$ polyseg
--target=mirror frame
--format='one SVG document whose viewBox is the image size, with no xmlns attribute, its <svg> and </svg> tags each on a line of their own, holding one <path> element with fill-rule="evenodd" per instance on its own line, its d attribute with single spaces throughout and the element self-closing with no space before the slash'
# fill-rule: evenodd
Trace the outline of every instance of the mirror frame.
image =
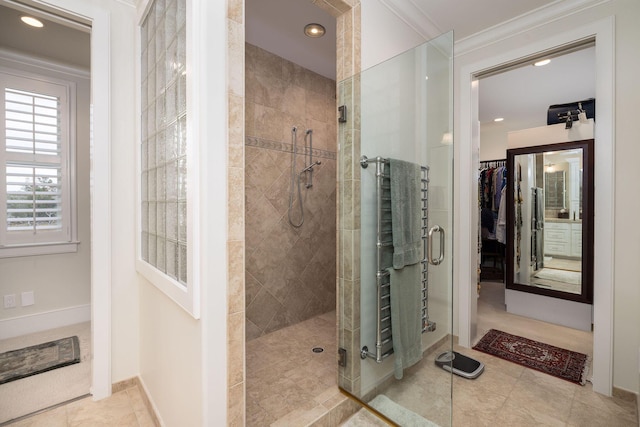
<svg viewBox="0 0 640 427">
<path fill-rule="evenodd" d="M 509 175 L 507 181 L 507 214 L 506 219 L 507 223 L 506 232 L 507 243 L 506 248 L 506 288 L 519 291 L 590 304 L 593 304 L 593 263 L 594 247 L 593 243 L 594 207 L 594 139 L 587 139 L 578 141 L 517 148 L 507 150 L 507 170 Z M 514 195 L 515 157 L 519 155 L 543 153 L 549 151 L 557 151 L 581 148 L 583 152 L 582 217 L 582 290 L 580 294 L 571 293 L 528 285 L 514 282 L 514 266 L 515 212 Z"/>
</svg>

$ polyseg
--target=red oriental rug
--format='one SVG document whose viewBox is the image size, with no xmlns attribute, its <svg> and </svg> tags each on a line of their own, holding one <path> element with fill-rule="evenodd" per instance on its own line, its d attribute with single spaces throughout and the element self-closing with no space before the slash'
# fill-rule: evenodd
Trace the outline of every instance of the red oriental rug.
<svg viewBox="0 0 640 427">
<path fill-rule="evenodd" d="M 589 369 L 589 355 L 568 350 L 493 329 L 490 329 L 473 348 L 477 350 L 557 377 L 584 386 Z"/>
</svg>

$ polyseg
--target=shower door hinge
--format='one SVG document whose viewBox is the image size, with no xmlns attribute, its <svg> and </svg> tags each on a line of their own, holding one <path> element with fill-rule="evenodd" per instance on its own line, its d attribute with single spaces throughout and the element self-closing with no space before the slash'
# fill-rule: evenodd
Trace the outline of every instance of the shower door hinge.
<svg viewBox="0 0 640 427">
<path fill-rule="evenodd" d="M 338 121 L 341 123 L 346 123 L 347 121 L 347 107 L 346 105 L 342 105 L 338 107 L 339 114 Z"/>
<path fill-rule="evenodd" d="M 341 367 L 346 367 L 347 365 L 347 350 L 343 348 L 339 348 L 338 351 L 338 365 Z"/>
</svg>

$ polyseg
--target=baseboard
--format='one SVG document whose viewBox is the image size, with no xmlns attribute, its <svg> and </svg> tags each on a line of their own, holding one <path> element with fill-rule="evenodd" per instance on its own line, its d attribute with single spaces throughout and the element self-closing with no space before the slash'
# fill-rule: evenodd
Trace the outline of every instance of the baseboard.
<svg viewBox="0 0 640 427">
<path fill-rule="evenodd" d="M 112 393 L 116 393 L 131 388 L 137 387 L 140 392 L 143 402 L 154 422 L 155 426 L 162 426 L 166 425 L 161 420 L 155 406 L 152 402 L 147 391 L 147 389 L 140 377 L 135 377 L 112 384 Z"/>
<path fill-rule="evenodd" d="M 56 328 L 84 322 L 91 321 L 91 304 L 84 305 L 55 310 L 13 318 L 0 320 L 0 340 Z"/>
</svg>

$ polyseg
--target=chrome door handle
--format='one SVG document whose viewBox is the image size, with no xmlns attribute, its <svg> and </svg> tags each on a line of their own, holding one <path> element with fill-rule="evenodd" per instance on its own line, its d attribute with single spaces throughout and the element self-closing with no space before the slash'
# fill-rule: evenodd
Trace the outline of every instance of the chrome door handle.
<svg viewBox="0 0 640 427">
<path fill-rule="evenodd" d="M 437 265 L 441 264 L 444 259 L 445 247 L 445 231 L 441 226 L 435 225 L 429 229 L 428 234 L 428 239 L 427 254 L 428 262 L 433 265 Z M 433 235 L 436 231 L 440 233 L 440 252 L 438 258 L 433 258 Z"/>
</svg>

